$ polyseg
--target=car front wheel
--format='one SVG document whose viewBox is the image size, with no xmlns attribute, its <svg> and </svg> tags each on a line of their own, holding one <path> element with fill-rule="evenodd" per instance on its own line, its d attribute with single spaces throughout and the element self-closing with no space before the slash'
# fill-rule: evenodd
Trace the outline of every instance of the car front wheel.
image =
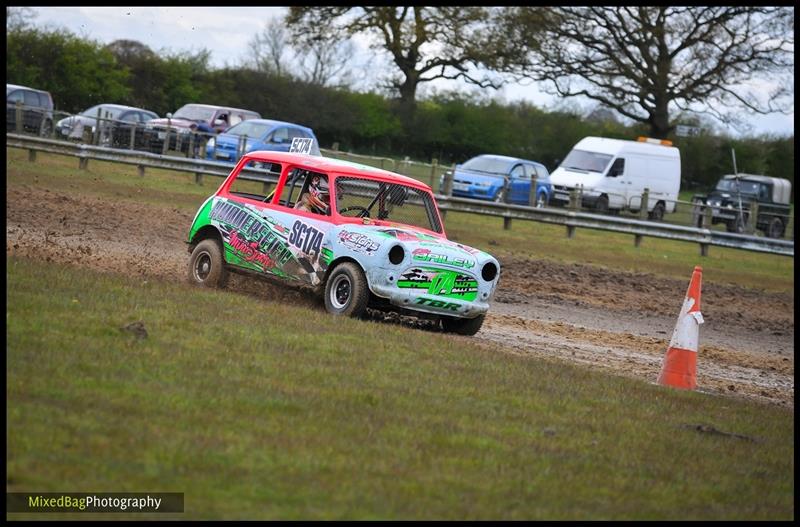
<svg viewBox="0 0 800 527">
<path fill-rule="evenodd" d="M 471 336 L 476 334 L 480 329 L 485 318 L 485 314 L 474 318 L 462 318 L 442 317 L 441 320 L 442 326 L 445 331 L 462 335 Z"/>
<path fill-rule="evenodd" d="M 200 242 L 193 251 L 190 259 L 188 272 L 189 280 L 193 283 L 207 287 L 223 288 L 227 283 L 228 277 L 228 272 L 224 264 L 224 260 L 221 247 L 218 241 L 213 239 L 207 239 Z"/>
<path fill-rule="evenodd" d="M 335 267 L 329 276 L 326 284 L 324 298 L 326 310 L 335 315 L 342 315 L 354 317 L 360 317 L 365 313 L 369 297 L 369 291 L 363 271 L 355 264 L 351 262 L 343 262 Z"/>
</svg>

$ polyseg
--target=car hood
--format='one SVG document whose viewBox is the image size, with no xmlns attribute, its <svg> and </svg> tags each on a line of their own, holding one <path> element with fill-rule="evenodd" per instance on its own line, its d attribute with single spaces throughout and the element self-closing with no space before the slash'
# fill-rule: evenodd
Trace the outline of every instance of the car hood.
<svg viewBox="0 0 800 527">
<path fill-rule="evenodd" d="M 403 246 L 406 253 L 406 263 L 445 266 L 480 272 L 480 268 L 486 263 L 491 261 L 499 267 L 499 262 L 491 255 L 478 249 L 452 241 L 440 236 L 435 236 L 403 226 L 354 225 L 349 224 L 341 226 L 337 235 L 338 242 L 361 252 L 371 253 L 383 247 L 385 251 L 398 243 Z"/>
<path fill-rule="evenodd" d="M 96 125 L 97 120 L 95 117 L 91 117 L 80 115 L 74 115 L 62 119 L 57 122 L 55 126 L 62 127 L 73 127 L 79 124 L 86 126 L 92 126 Z"/>
<path fill-rule="evenodd" d="M 473 184 L 490 185 L 499 185 L 503 183 L 506 176 L 502 174 L 496 173 L 477 172 L 467 169 L 460 168 L 455 170 L 453 177 L 456 180 Z"/>
<path fill-rule="evenodd" d="M 600 172 L 591 172 L 576 171 L 559 167 L 550 174 L 550 182 L 552 185 L 561 186 L 572 188 L 582 185 L 586 188 L 592 188 L 601 183 L 604 177 Z"/>
</svg>

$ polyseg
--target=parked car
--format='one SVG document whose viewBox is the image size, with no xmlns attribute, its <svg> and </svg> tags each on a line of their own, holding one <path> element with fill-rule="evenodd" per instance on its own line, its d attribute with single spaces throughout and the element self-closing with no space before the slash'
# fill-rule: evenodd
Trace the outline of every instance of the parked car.
<svg viewBox="0 0 800 527">
<path fill-rule="evenodd" d="M 20 127 L 22 132 L 34 133 L 44 136 L 51 136 L 53 128 L 53 110 L 54 106 L 51 94 L 46 91 L 13 84 L 7 84 L 7 132 L 13 132 L 17 131 L 17 101 L 21 104 L 22 117 Z"/>
<path fill-rule="evenodd" d="M 445 330 L 473 336 L 480 329 L 498 283 L 500 267 L 497 259 L 482 251 L 448 240 L 431 187 L 416 180 L 395 173 L 355 163 L 297 153 L 258 151 L 245 154 L 217 191 L 200 206 L 188 234 L 189 263 L 188 272 L 190 282 L 209 287 L 224 287 L 230 272 L 283 279 L 286 283 L 307 284 L 323 294 L 325 307 L 331 314 L 360 317 L 368 307 L 438 320 Z M 248 168 L 266 166 L 278 176 L 276 187 L 266 194 L 262 183 L 241 177 Z"/>
<path fill-rule="evenodd" d="M 582 205 L 589 207 L 600 213 L 615 212 L 626 210 L 637 212 L 641 209 L 644 190 L 648 190 L 647 210 L 650 219 L 660 221 L 666 213 L 674 213 L 680 189 L 681 169 L 679 150 L 668 141 L 642 137 L 634 141 L 595 137 L 586 137 L 577 143 L 552 174 L 551 179 L 554 186 L 553 204 L 558 205 L 568 205 L 570 191 L 580 188 Z"/>
<path fill-rule="evenodd" d="M 455 166 L 452 191 L 453 196 L 529 205 L 531 181 L 532 176 L 536 176 L 536 207 L 546 206 L 552 194 L 549 171 L 539 162 L 505 156 L 484 154 L 472 158 L 463 164 Z"/>
<path fill-rule="evenodd" d="M 313 139 L 313 149 L 312 154 L 321 156 L 316 137 L 312 129 L 301 125 L 280 121 L 261 119 L 251 119 L 232 126 L 227 130 L 210 139 L 206 146 L 206 159 L 235 163 L 245 153 L 260 150 L 282 151 L 288 152 L 294 138 L 308 138 Z"/>
<path fill-rule="evenodd" d="M 148 122 L 145 129 L 145 139 L 151 151 L 161 154 L 167 133 L 167 128 L 170 128 L 170 141 L 168 149 L 187 153 L 190 141 L 190 137 L 200 123 L 203 123 L 213 131 L 203 134 L 195 134 L 194 140 L 207 140 L 210 135 L 219 133 L 245 120 L 261 118 L 260 114 L 254 111 L 224 106 L 201 104 L 185 104 L 172 115 L 168 114 L 166 118 L 154 119 Z"/>
<path fill-rule="evenodd" d="M 103 145 L 120 146 L 128 146 L 131 130 L 159 117 L 155 112 L 146 109 L 116 104 L 105 103 L 93 106 L 78 114 L 59 120 L 56 124 L 57 137 L 81 139 L 84 137 L 84 131 L 89 130 L 94 134 L 99 124 L 101 134 L 99 143 Z M 98 124 L 98 111 L 101 119 Z"/>
<path fill-rule="evenodd" d="M 707 195 L 694 195 L 692 202 L 708 205 L 712 208 L 712 224 L 724 224 L 728 232 L 744 233 L 746 224 L 751 220 L 751 211 L 755 201 L 758 209 L 755 228 L 763 231 L 766 236 L 772 238 L 783 238 L 790 216 L 791 183 L 788 179 L 741 173 L 737 175 L 725 175 L 718 182 L 714 190 Z M 700 227 L 701 215 L 699 209 L 694 212 L 695 225 Z"/>
</svg>

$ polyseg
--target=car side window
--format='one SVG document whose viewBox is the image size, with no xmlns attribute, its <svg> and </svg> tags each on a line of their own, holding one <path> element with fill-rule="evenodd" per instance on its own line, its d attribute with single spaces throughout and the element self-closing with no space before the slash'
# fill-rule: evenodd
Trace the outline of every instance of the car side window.
<svg viewBox="0 0 800 527">
<path fill-rule="evenodd" d="M 139 113 L 137 112 L 127 112 L 120 116 L 120 120 L 122 121 L 129 122 L 138 122 L 139 120 Z"/>
<path fill-rule="evenodd" d="M 230 121 L 229 125 L 232 126 L 237 124 L 243 121 L 244 120 L 242 115 L 240 114 L 231 114 L 230 117 Z"/>
<path fill-rule="evenodd" d="M 295 138 L 305 138 L 308 136 L 304 134 L 302 130 L 294 128 L 290 128 L 288 131 L 288 139 L 291 140 Z"/>
<path fill-rule="evenodd" d="M 522 166 L 521 164 L 516 166 L 512 169 L 511 174 L 512 179 L 524 179 L 526 178 L 526 174 L 523 165 Z"/>
<path fill-rule="evenodd" d="M 549 173 L 545 167 L 543 166 L 535 166 L 537 177 L 538 178 L 543 179 L 549 177 Z"/>
<path fill-rule="evenodd" d="M 287 127 L 282 127 L 275 130 L 270 138 L 270 143 L 284 143 L 288 142 L 289 138 L 289 131 Z"/>
<path fill-rule="evenodd" d="M 46 109 L 50 109 L 50 98 L 47 94 L 43 93 L 38 93 L 39 102 L 41 107 Z"/>
<path fill-rule="evenodd" d="M 609 170 L 607 176 L 610 177 L 615 177 L 620 176 L 624 174 L 625 166 L 625 158 L 617 158 Z"/>
<path fill-rule="evenodd" d="M 40 107 L 40 102 L 37 94 L 33 92 L 28 91 L 24 91 L 24 104 L 27 106 L 36 107 Z"/>
<path fill-rule="evenodd" d="M 21 90 L 16 90 L 7 96 L 7 102 L 15 102 L 17 101 L 24 102 L 24 98 L 23 93 Z"/>
</svg>

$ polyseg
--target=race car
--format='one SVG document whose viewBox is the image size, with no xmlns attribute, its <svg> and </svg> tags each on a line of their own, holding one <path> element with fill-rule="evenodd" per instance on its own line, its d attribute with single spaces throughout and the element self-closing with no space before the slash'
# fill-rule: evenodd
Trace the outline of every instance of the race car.
<svg viewBox="0 0 800 527">
<path fill-rule="evenodd" d="M 324 295 L 324 304 L 329 313 L 361 318 L 368 308 L 437 320 L 445 331 L 474 336 L 481 327 L 499 281 L 500 262 L 488 253 L 447 239 L 440 213 L 430 187 L 416 180 L 392 172 L 354 163 L 295 152 L 256 151 L 244 155 L 217 191 L 203 203 L 196 214 L 188 234 L 189 281 L 203 286 L 224 287 L 230 271 L 309 286 Z M 269 192 L 270 174 L 277 184 Z"/>
</svg>

